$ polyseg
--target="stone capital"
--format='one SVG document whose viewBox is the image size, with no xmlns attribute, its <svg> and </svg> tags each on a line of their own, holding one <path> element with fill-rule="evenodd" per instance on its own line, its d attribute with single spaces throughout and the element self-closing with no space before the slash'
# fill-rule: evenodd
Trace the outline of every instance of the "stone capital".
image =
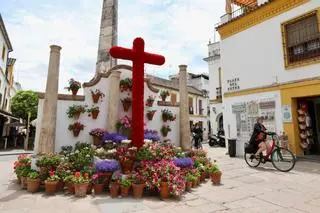
<svg viewBox="0 0 320 213">
<path fill-rule="evenodd" d="M 52 52 L 60 52 L 60 51 L 62 48 L 60 46 L 56 45 L 51 45 L 50 48 Z"/>
<path fill-rule="evenodd" d="M 115 71 L 111 71 L 110 77 L 113 78 L 120 78 L 120 76 L 121 72 L 119 71 L 113 70 Z"/>
<path fill-rule="evenodd" d="M 187 65 L 179 65 L 179 71 L 187 71 Z"/>
</svg>

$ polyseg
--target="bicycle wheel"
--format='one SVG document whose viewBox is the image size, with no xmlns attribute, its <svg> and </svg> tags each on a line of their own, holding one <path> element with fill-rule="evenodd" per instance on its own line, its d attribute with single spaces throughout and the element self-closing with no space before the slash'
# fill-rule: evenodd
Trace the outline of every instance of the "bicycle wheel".
<svg viewBox="0 0 320 213">
<path fill-rule="evenodd" d="M 271 161 L 274 167 L 278 170 L 283 172 L 287 172 L 293 169 L 295 165 L 295 158 L 292 152 L 289 150 L 285 148 L 280 147 L 276 147 L 273 151 L 271 155 Z"/>
<path fill-rule="evenodd" d="M 250 167 L 257 167 L 259 166 L 261 162 L 261 158 L 257 159 L 254 155 L 253 153 L 249 153 L 245 152 L 244 155 L 245 160 L 246 162 L 249 166 Z"/>
</svg>

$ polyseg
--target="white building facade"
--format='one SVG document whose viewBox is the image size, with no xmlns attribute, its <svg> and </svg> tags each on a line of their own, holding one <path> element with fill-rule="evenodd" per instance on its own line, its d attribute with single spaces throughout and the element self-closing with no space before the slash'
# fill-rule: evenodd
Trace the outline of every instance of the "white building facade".
<svg viewBox="0 0 320 213">
<path fill-rule="evenodd" d="M 319 113 L 320 107 L 320 72 L 320 1 L 300 0 L 247 1 L 236 0 L 232 3 L 242 7 L 236 11 L 232 11 L 223 17 L 217 29 L 221 37 L 221 68 L 223 72 L 222 82 L 224 126 L 227 138 L 237 138 L 237 154 L 242 155 L 244 143 L 248 141 L 257 116 L 265 116 L 265 127 L 270 131 L 280 133 L 285 132 L 288 136 L 290 149 L 297 155 L 320 154 L 320 117 Z M 312 124 L 304 130 L 302 119 L 307 114 L 312 118 Z M 309 135 L 305 139 L 304 134 Z"/>
</svg>

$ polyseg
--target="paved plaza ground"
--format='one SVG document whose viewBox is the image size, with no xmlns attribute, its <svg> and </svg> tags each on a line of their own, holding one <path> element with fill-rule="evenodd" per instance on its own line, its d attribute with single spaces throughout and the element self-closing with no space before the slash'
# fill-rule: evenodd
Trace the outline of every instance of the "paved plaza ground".
<svg viewBox="0 0 320 213">
<path fill-rule="evenodd" d="M 91 196 L 81 199 L 76 198 L 62 194 L 51 197 L 46 196 L 42 193 L 30 194 L 23 190 L 20 190 L 15 181 L 15 176 L 12 171 L 12 164 L 16 156 L 0 156 L 0 213 L 96 213 L 100 212 L 105 213 L 127 213 L 131 212 L 142 213 L 193 213 L 228 212 L 232 213 L 247 212 L 245 213 L 272 212 L 294 213 L 303 212 L 320 212 L 320 164 L 302 161 L 297 162 L 297 165 L 294 171 L 287 173 L 283 173 L 273 170 L 272 165 L 267 164 L 258 169 L 252 169 L 247 166 L 242 158 L 231 158 L 225 154 L 226 150 L 221 148 L 207 148 L 210 156 L 218 161 L 223 173 L 221 186 L 213 186 L 208 182 L 195 189 L 190 193 L 185 194 L 181 200 L 172 199 L 167 201 L 161 201 L 155 197 L 147 197 L 141 200 L 127 199 L 110 199 L 109 196 L 105 195 L 95 197 Z"/>
</svg>

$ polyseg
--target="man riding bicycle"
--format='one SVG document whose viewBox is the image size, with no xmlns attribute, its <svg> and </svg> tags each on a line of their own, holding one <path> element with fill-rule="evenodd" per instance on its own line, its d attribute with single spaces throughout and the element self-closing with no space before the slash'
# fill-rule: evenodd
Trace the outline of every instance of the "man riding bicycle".
<svg viewBox="0 0 320 213">
<path fill-rule="evenodd" d="M 200 146 L 201 141 L 203 132 L 198 123 L 197 122 L 192 130 L 193 135 L 195 143 L 195 145 L 194 145 L 197 150 Z"/>
</svg>

